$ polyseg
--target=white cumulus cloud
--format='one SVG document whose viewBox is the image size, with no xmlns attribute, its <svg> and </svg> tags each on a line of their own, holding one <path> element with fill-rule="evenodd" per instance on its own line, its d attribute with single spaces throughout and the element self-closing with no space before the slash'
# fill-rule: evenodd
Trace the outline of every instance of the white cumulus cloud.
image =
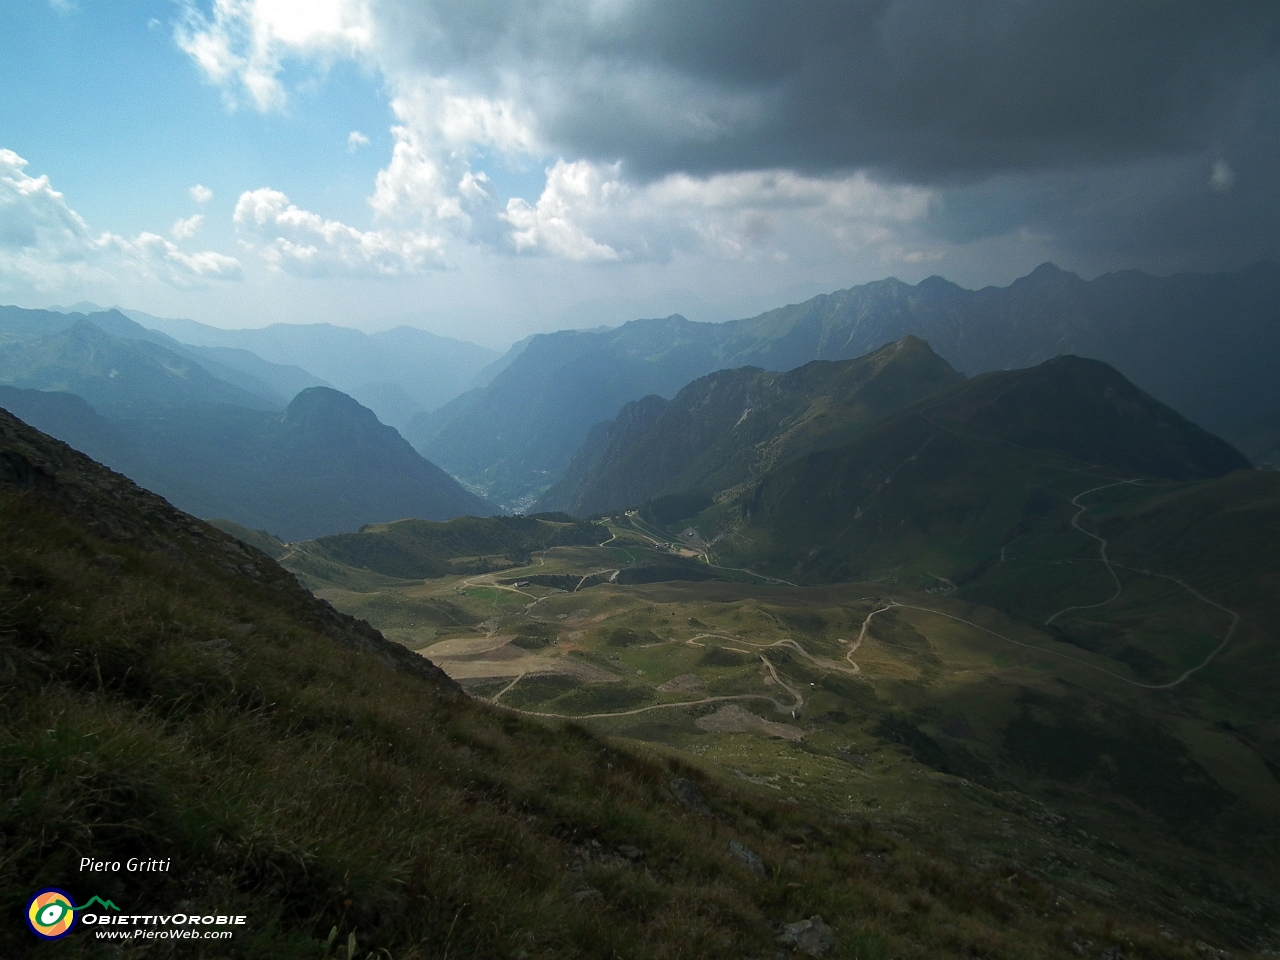
<svg viewBox="0 0 1280 960">
<path fill-rule="evenodd" d="M 393 273 L 415 270 L 442 253 L 446 242 L 463 240 L 518 254 L 533 254 L 579 262 L 663 260 L 679 249 L 719 259 L 786 258 L 788 245 L 809 245 L 819 236 L 831 250 L 904 248 L 903 228 L 927 217 L 935 192 L 922 187 L 881 185 L 862 173 L 809 176 L 782 167 L 703 174 L 671 173 L 646 183 L 628 179 L 624 163 L 555 156 L 543 135 L 543 122 L 557 114 L 545 84 L 559 84 L 557 72 L 540 73 L 522 51 L 512 51 L 511 69 L 474 72 L 465 67 L 466 54 L 448 45 L 445 8 L 429 3 L 412 9 L 400 0 L 324 0 L 311 5 L 278 0 L 216 0 L 208 17 L 189 7 L 176 39 L 213 82 L 262 111 L 283 106 L 282 67 L 290 58 L 319 60 L 346 55 L 382 72 L 395 120 L 391 157 L 377 176 L 368 200 L 379 229 L 365 232 L 300 211 L 274 219 L 264 252 L 277 267 L 295 272 L 358 271 Z M 642 70 L 644 95 L 626 108 L 657 123 L 680 126 L 695 137 L 715 135 L 722 126 L 751 122 L 730 96 L 708 113 L 688 112 L 686 100 L 661 94 L 661 81 Z M 512 170 L 544 165 L 547 179 L 539 197 L 500 197 L 480 163 L 502 163 Z M 610 72 L 593 60 L 582 73 L 608 87 Z M 620 13 L 594 5 L 590 9 L 602 30 Z M 369 143 L 366 135 L 353 130 L 346 141 L 351 152 Z M 560 20 L 550 8 L 539 8 L 546 17 L 549 30 Z M 493 52 L 505 42 L 485 34 Z"/>
<path fill-rule="evenodd" d="M 529 119 L 510 101 L 458 94 L 447 81 L 421 80 L 405 83 L 390 104 L 399 123 L 390 129 L 395 142 L 389 164 L 378 173 L 369 203 L 379 219 L 397 221 L 416 221 L 446 225 L 451 232 L 464 233 L 472 226 L 472 213 L 488 208 L 490 218 L 496 213 L 488 187 L 488 174 L 471 166 L 478 151 L 485 150 L 510 158 L 528 157 L 536 151 L 536 139 Z"/>
<path fill-rule="evenodd" d="M 189 194 L 195 203 L 202 206 L 212 199 L 214 193 L 210 189 L 200 184 L 197 184 L 189 189 Z"/>
<path fill-rule="evenodd" d="M 170 229 L 170 234 L 177 240 L 183 240 L 193 238 L 203 226 L 204 214 L 196 214 L 190 217 L 177 220 Z"/>
<path fill-rule="evenodd" d="M 362 231 L 335 220 L 328 220 L 294 205 L 284 193 L 267 188 L 241 193 L 234 212 L 234 224 L 244 235 L 256 237 L 260 241 L 259 252 L 274 269 L 302 276 L 396 276 L 420 273 L 427 269 L 443 266 L 444 240 L 423 230 L 380 230 Z"/>
<path fill-rule="evenodd" d="M 132 240 L 109 232 L 95 234 L 52 185 L 46 175 L 32 177 L 25 172 L 27 161 L 11 150 L 0 149 L 0 282 L 48 291 L 68 282 L 113 280 L 124 272 L 159 280 L 180 287 L 197 285 L 209 280 L 241 280 L 242 265 L 234 258 L 211 251 L 188 253 L 157 234 L 144 232 Z"/>
<path fill-rule="evenodd" d="M 368 47 L 370 40 L 370 20 L 363 3 L 336 0 L 216 0 L 208 17 L 190 0 L 183 0 L 183 15 L 175 31 L 175 41 L 223 91 L 229 105 L 234 106 L 246 97 L 260 111 L 282 109 L 289 98 L 278 77 L 286 57 L 295 54 L 355 54 Z"/>
<path fill-rule="evenodd" d="M 518 252 L 541 252 L 576 261 L 615 260 L 620 257 L 614 248 L 591 238 L 582 224 L 605 216 L 619 201 L 626 188 L 617 177 L 617 167 L 602 169 L 584 161 L 569 163 L 561 160 L 548 170 L 546 186 L 535 206 L 520 198 L 509 199 L 504 217 L 512 226 L 511 239 Z"/>
<path fill-rule="evenodd" d="M 535 205 L 516 197 L 508 201 L 503 218 L 510 226 L 509 238 L 517 253 L 540 253 L 576 261 L 662 259 L 678 248 L 722 259 L 780 258 L 787 255 L 774 241 L 799 234 L 820 235 L 840 246 L 878 247 L 896 240 L 901 229 L 928 216 L 934 193 L 914 186 L 881 186 L 860 173 L 842 178 L 807 177 L 788 170 L 748 171 L 701 178 L 677 173 L 642 187 L 626 183 L 619 166 L 560 161 L 547 170 L 546 187 Z"/>
</svg>

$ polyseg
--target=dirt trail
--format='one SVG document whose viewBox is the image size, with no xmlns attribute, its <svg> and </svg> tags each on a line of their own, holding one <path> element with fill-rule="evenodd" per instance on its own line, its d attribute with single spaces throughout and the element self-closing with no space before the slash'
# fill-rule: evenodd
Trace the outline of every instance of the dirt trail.
<svg viewBox="0 0 1280 960">
<path fill-rule="evenodd" d="M 1178 686 L 1191 675 L 1205 666 L 1227 645 L 1235 631 L 1240 616 L 1233 611 L 1196 594 L 1206 602 L 1230 614 L 1233 618 L 1232 624 L 1222 642 L 1203 662 L 1187 671 L 1178 680 L 1165 684 L 1146 684 L 1126 678 L 1093 663 L 1034 644 L 1015 640 L 972 621 L 932 608 L 909 604 L 892 602 L 894 606 L 930 613 L 968 625 L 1014 645 L 1062 660 L 1066 660 L 1124 683 L 1147 690 L 1164 690 Z"/>
<path fill-rule="evenodd" d="M 1111 560 L 1108 554 L 1109 540 L 1081 526 L 1079 520 L 1089 508 L 1079 501 L 1090 493 L 1116 486 L 1142 484 L 1142 478 L 1109 483 L 1085 490 L 1072 499 L 1071 504 L 1078 508 L 1071 521 L 1073 528 L 1099 542 L 1100 558 L 1115 583 L 1115 592 L 1105 600 L 1094 604 L 1069 606 L 1053 614 L 1045 622 L 1046 627 L 1064 614 L 1074 610 L 1092 609 L 1108 605 L 1122 595 L 1124 587 L 1115 571 L 1117 567 L 1148 576 L 1165 579 L 1177 584 L 1198 600 L 1227 614 L 1231 621 L 1219 644 L 1197 665 L 1188 669 L 1175 680 L 1165 684 L 1144 684 L 1129 680 L 1103 669 L 1069 657 L 1065 658 L 1101 671 L 1130 684 L 1152 690 L 1164 690 L 1179 686 L 1195 673 L 1207 666 L 1231 642 L 1241 619 L 1237 612 L 1210 599 L 1177 577 L 1125 565 Z M 1062 657 L 1066 655 L 1053 654 Z"/>
<path fill-rule="evenodd" d="M 776 684 L 782 687 L 793 696 L 795 702 L 790 709 L 791 715 L 793 719 L 797 718 L 805 702 L 799 691 L 789 685 L 779 674 L 774 666 L 764 655 L 760 653 L 759 658 L 765 666 Z"/>
<path fill-rule="evenodd" d="M 549 718 L 574 720 L 589 719 L 600 719 L 635 715 L 656 710 L 687 707 L 710 703 L 747 700 L 765 700 L 773 704 L 779 712 L 790 712 L 792 707 L 783 705 L 773 698 L 765 695 L 742 694 L 706 697 L 698 700 L 676 702 L 661 704 L 655 704 L 618 712 L 590 714 L 564 714 L 528 711 L 499 704 L 501 708 L 526 715 Z"/>
<path fill-rule="evenodd" d="M 1092 609 L 1108 605 L 1120 596 L 1123 591 L 1123 586 L 1107 553 L 1108 540 L 1082 527 L 1079 522 L 1082 515 L 1089 509 L 1080 503 L 1081 498 L 1097 491 L 1123 485 L 1138 484 L 1141 480 L 1123 480 L 1093 487 L 1078 494 L 1071 500 L 1071 505 L 1079 508 L 1071 520 L 1071 525 L 1080 532 L 1099 542 L 1101 559 L 1113 581 L 1115 588 L 1114 593 L 1105 600 L 1093 604 L 1068 606 L 1050 616 L 1045 622 L 1046 626 L 1064 614 L 1074 610 Z"/>
<path fill-rule="evenodd" d="M 1168 684 L 1152 687 L 1152 689 L 1166 689 L 1179 685 L 1196 672 L 1204 668 L 1230 643 L 1241 619 L 1238 613 L 1208 598 L 1183 581 L 1175 577 L 1146 570 L 1115 563 L 1119 567 L 1149 576 L 1170 580 L 1180 586 L 1202 602 L 1230 615 L 1231 622 L 1220 643 L 1200 664 L 1187 670 L 1176 680 Z"/>
<path fill-rule="evenodd" d="M 620 573 L 620 569 L 608 568 L 593 571 L 582 576 L 579 582 L 571 592 L 576 593 L 589 578 L 607 573 L 610 574 L 609 582 L 613 582 Z"/>
<path fill-rule="evenodd" d="M 846 655 L 846 661 L 853 666 L 853 674 L 861 674 L 860 666 L 852 658 L 866 638 L 873 617 L 890 609 L 892 604 L 871 611 L 862 623 L 858 638 L 854 641 Z"/>
<path fill-rule="evenodd" d="M 852 675 L 861 673 L 859 667 L 845 656 L 852 669 L 839 662 L 817 657 L 810 653 L 794 639 L 786 638 L 770 643 L 758 643 L 729 635 L 703 633 L 684 642 L 693 643 L 700 639 L 707 638 L 719 639 L 760 649 L 767 649 L 780 646 L 786 646 L 795 650 L 803 657 L 818 667 Z M 850 653 L 857 649 L 865 635 L 865 622 L 863 631 Z M 872 616 L 883 610 L 873 612 Z"/>
<path fill-rule="evenodd" d="M 503 689 L 497 692 L 490 700 L 490 704 L 497 704 L 500 698 L 514 687 L 522 679 L 526 676 L 527 671 L 523 671 L 513 678 L 510 683 L 506 685 Z"/>
</svg>

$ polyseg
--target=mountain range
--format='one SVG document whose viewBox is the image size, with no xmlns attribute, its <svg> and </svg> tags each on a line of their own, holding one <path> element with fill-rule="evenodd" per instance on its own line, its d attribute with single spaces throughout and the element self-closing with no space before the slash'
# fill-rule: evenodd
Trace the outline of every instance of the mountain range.
<svg viewBox="0 0 1280 960">
<path fill-rule="evenodd" d="M 198 516 L 229 519 L 252 529 L 265 529 L 287 540 L 298 540 L 358 529 L 365 524 L 408 517 L 442 520 L 466 514 L 487 516 L 496 510 L 418 454 L 399 434 L 354 400 L 330 388 L 316 387 L 301 392 L 282 413 L 229 405 L 149 407 L 115 419 L 104 418 L 77 395 L 0 387 L 0 405 L 41 429 L 55 435 Z"/>
<path fill-rule="evenodd" d="M 730 565 L 768 558 L 767 567 L 789 577 L 823 580 L 871 579 L 927 569 L 924 579 L 962 580 L 975 566 L 989 561 L 1051 511 L 1069 516 L 1073 508 L 1066 493 L 1136 481 L 1164 483 L 1208 479 L 1251 467 L 1237 450 L 1144 393 L 1101 361 L 1064 356 L 1025 370 L 984 374 L 904 409 L 849 444 L 807 453 L 765 476 L 738 500 L 742 523 L 727 536 L 718 551 Z"/>
<path fill-rule="evenodd" d="M 1 661 L 12 689 L 0 702 L 0 833 L 14 840 L 0 867 L 6 890 L 32 879 L 77 890 L 73 863 L 87 846 L 126 858 L 171 851 L 188 901 L 284 905 L 253 928 L 244 948 L 264 956 L 330 956 L 341 926 L 348 954 L 620 956 L 639 943 L 658 956 L 771 956 L 788 924 L 830 922 L 831 956 L 1011 955 L 1218 958 L 1203 936 L 1259 950 L 1274 942 L 1280 748 L 1276 708 L 1280 478 L 1108 362 L 1067 353 L 977 374 L 910 332 L 849 358 L 795 360 L 809 350 L 854 351 L 853 296 L 732 325 L 644 320 L 617 330 L 535 337 L 479 371 L 475 390 L 414 421 L 463 451 L 460 415 L 492 417 L 468 461 L 495 490 L 540 469 L 548 488 L 530 516 L 472 518 L 492 510 L 350 395 L 317 383 L 278 403 L 283 374 L 262 357 L 211 357 L 112 311 L 61 317 L 8 310 L 0 336 L 0 403 L 218 524 L 206 525 L 0 411 Z M 1045 268 L 1007 289 L 972 293 L 1012 307 L 1004 352 L 1019 356 L 1021 326 L 1082 330 L 1080 280 Z M 1224 315 L 1267 351 L 1266 304 L 1219 291 Z M 594 401 L 654 385 L 570 445 Z M 954 293 L 930 281 L 903 288 L 907 320 Z M 122 902 L 155 903 L 165 892 L 145 877 L 99 891 Z M 1257 383 L 1244 428 L 1266 441 L 1268 386 Z M 656 745 L 656 760 L 635 759 L 595 730 Z M 690 903 L 714 922 L 690 950 Z M 818 328 L 850 335 L 817 347 L 805 338 Z M 539 364 L 560 377 L 533 390 Z"/>
<path fill-rule="evenodd" d="M 1275 545 L 1280 539 L 1280 473 L 1254 469 L 1238 450 L 1155 399 L 1104 362 L 1064 354 L 1029 368 L 964 378 L 918 339 L 906 338 L 858 360 L 812 363 L 783 375 L 751 368 L 717 373 L 690 384 L 670 402 L 653 397 L 625 406 L 618 419 L 595 430 L 563 482 L 542 501 L 550 507 L 556 494 L 579 513 L 612 513 L 614 524 L 635 530 L 647 542 L 705 560 L 705 574 L 732 577 L 748 572 L 793 585 L 857 583 L 936 594 L 992 608 L 1119 665 L 1155 690 L 1208 666 L 1221 643 L 1230 651 L 1197 677 L 1199 687 L 1233 703 L 1272 751 L 1279 747 L 1272 728 L 1277 607 Z"/>
<path fill-rule="evenodd" d="M 562 510 L 581 516 L 637 505 L 656 497 L 691 490 L 724 491 L 761 475 L 804 452 L 848 441 L 885 416 L 964 379 L 920 339 L 909 337 L 851 361 L 814 361 L 782 375 L 752 367 L 721 371 L 693 381 L 668 402 L 655 395 L 624 405 L 617 418 L 594 427 L 557 484 L 537 501 L 536 510 Z"/>
<path fill-rule="evenodd" d="M 537 335 L 488 385 L 462 395 L 407 426 L 407 436 L 423 454 L 494 499 L 516 509 L 529 506 L 560 479 L 594 424 L 613 419 L 625 403 L 653 394 L 668 399 L 690 381 L 720 369 L 751 365 L 782 372 L 815 360 L 852 359 L 911 334 L 928 341 L 940 356 L 966 375 L 1031 366 L 1065 352 L 1106 361 L 1154 397 L 1205 428 L 1242 442 L 1255 435 L 1265 457 L 1269 436 L 1256 420 L 1280 410 L 1280 308 L 1280 265 L 1260 263 L 1234 273 L 1157 277 L 1130 270 L 1085 281 L 1048 263 L 1006 287 L 969 291 L 936 276 L 912 286 L 892 278 L 817 297 L 747 319 L 718 324 L 693 323 L 681 317 L 635 321 L 607 331 Z"/>
<path fill-rule="evenodd" d="M 143 357 L 130 356 L 130 362 L 150 362 L 163 368 L 150 374 L 170 381 L 170 394 L 183 402 L 207 400 L 179 382 L 192 374 L 207 382 L 206 374 L 222 382 L 220 399 L 265 408 L 282 409 L 299 390 L 326 383 L 296 365 L 271 363 L 246 350 L 192 346 L 136 322 L 118 310 L 92 310 L 88 312 L 36 311 L 0 306 L 0 342 L 12 351 L 8 381 L 33 377 L 32 360 L 43 360 L 45 370 L 29 384 L 73 382 L 76 377 L 99 377 L 104 371 L 91 369 L 95 352 L 142 351 Z M 134 376 L 124 376 L 118 366 L 109 368 L 118 370 L 112 388 L 126 402 L 132 398 Z M 129 342 L 127 348 L 95 336 L 93 328 L 110 338 Z M 224 388 L 229 384 L 243 392 L 235 395 Z M 98 392 L 103 386 L 97 382 L 85 389 Z M 145 390 L 146 376 L 137 387 Z M 190 371 L 192 362 L 201 370 Z M 106 360 L 99 357 L 98 368 Z"/>
<path fill-rule="evenodd" d="M 126 339 L 110 335 L 88 318 L 82 318 L 48 334 L 9 340 L 0 345 L 0 381 L 21 388 L 73 392 L 102 409 L 126 409 L 133 404 L 176 403 L 224 403 L 263 409 L 275 407 L 276 399 L 266 391 L 252 391 L 214 375 L 198 362 L 146 339 Z"/>
<path fill-rule="evenodd" d="M 1274 941 L 1274 889 L 1264 865 L 1230 862 L 1218 850 L 1275 849 L 1264 804 L 1276 794 L 1258 757 L 1233 740 L 1232 731 L 1147 696 L 1139 706 L 1033 667 L 988 668 L 970 690 L 952 682 L 957 654 L 994 649 L 976 630 L 936 649 L 893 611 L 878 611 L 875 640 L 931 671 L 918 682 L 825 676 L 776 648 L 767 667 L 814 702 L 842 705 L 805 719 L 804 741 L 713 731 L 698 703 L 663 712 L 685 717 L 699 751 L 641 750 L 575 722 L 524 716 L 468 696 L 427 659 L 314 597 L 273 560 L 0 412 L 0 610 L 5 694 L 0 700 L 0 908 L 26 913 L 33 891 L 52 887 L 83 907 L 57 955 L 81 959 L 104 955 L 93 921 L 118 920 L 110 932 L 156 931 L 121 918 L 142 915 L 238 915 L 236 951 L 277 960 L 335 957 L 772 957 L 794 942 L 790 955 L 835 957 L 1034 956 L 1127 956 L 1180 960 L 1251 949 Z M 856 600 L 832 613 L 829 594 L 773 590 L 756 599 L 704 584 L 698 597 L 600 584 L 592 596 L 547 593 L 536 608 L 506 588 L 430 600 L 457 642 L 504 643 L 518 655 L 573 646 L 567 661 L 591 671 L 646 656 L 653 641 L 722 677 L 738 659 L 758 678 L 763 664 L 719 646 L 663 641 L 654 631 L 703 631 L 702 617 L 780 624 L 820 652 L 828 616 L 864 615 Z M 1009 783 L 982 760 L 991 701 L 1014 708 L 1001 722 Z M 47 955 L 29 931 L 12 922 L 0 927 L 0 953 L 12 959 Z M 516 624 L 482 598 L 506 592 L 546 620 Z M 89 849 L 106 862 L 163 861 L 166 871 L 80 870 Z M 621 626 L 619 600 L 632 589 L 641 607 L 634 628 Z M 584 649 L 598 619 L 608 627 L 608 657 Z M 621 674 L 603 684 L 573 684 L 578 695 L 629 689 Z M 385 593 L 376 600 L 402 610 L 410 598 Z M 225 943 L 185 952 L 225 957 Z M 511 519 L 512 532 L 540 524 Z"/>
<path fill-rule="evenodd" d="M 147 476 L 170 476 L 168 491 L 200 513 L 241 497 L 207 489 L 209 476 L 230 491 L 230 474 L 205 470 L 205 479 L 181 477 L 179 430 L 249 432 L 247 409 L 280 414 L 301 390 L 333 385 L 400 424 L 420 454 L 493 503 L 513 511 L 561 509 L 592 513 L 691 489 L 723 490 L 805 451 L 845 441 L 891 411 L 856 374 L 808 370 L 809 386 L 781 388 L 782 401 L 769 400 L 779 373 L 866 356 L 885 343 L 926 338 L 953 375 L 1029 366 L 1065 352 L 1105 360 L 1153 397 L 1192 420 L 1234 440 L 1262 465 L 1279 455 L 1280 388 L 1271 373 L 1280 358 L 1280 267 L 1261 263 L 1233 274 L 1154 277 L 1130 271 L 1087 281 L 1046 264 L 1007 287 L 969 291 L 934 276 L 914 286 L 891 279 L 829 294 L 740 321 L 705 325 L 677 317 L 634 321 L 617 328 L 535 335 L 503 354 L 407 328 L 371 335 L 332 326 L 279 324 L 258 330 L 228 330 L 113 310 L 77 314 L 0 308 L 0 382 L 19 388 L 72 393 L 85 398 L 135 449 L 111 462 L 137 467 L 137 452 L 155 465 Z M 751 433 L 754 453 L 704 447 L 706 437 L 680 434 L 691 405 L 741 396 L 733 426 L 739 437 Z M 616 452 L 650 429 L 662 440 L 624 465 Z M 668 409 L 678 392 L 710 375 L 696 390 Z M 263 524 L 273 511 L 227 518 Z M 483 509 L 454 490 L 449 501 Z M 223 413 L 174 411 L 225 406 Z M 393 519 L 383 512 L 360 521 Z M 720 436 L 727 423 L 707 426 Z"/>
<path fill-rule="evenodd" d="M 306 386 L 286 403 L 276 391 L 314 380 L 305 370 L 272 363 L 239 349 L 191 347 L 143 327 L 116 310 L 74 315 L 0 307 L 0 403 L 32 424 L 72 444 L 185 509 L 205 517 L 221 517 L 294 540 L 358 529 L 364 524 L 410 516 L 441 520 L 464 514 L 490 515 L 496 509 L 420 456 L 397 432 L 352 398 L 325 386 Z"/>
<path fill-rule="evenodd" d="M 127 314 L 144 325 L 222 357 L 227 350 L 246 351 L 274 364 L 295 364 L 320 380 L 310 385 L 329 385 L 341 390 L 375 411 L 383 422 L 404 429 L 415 414 L 434 409 L 468 389 L 489 365 L 500 359 L 499 353 L 478 345 L 407 326 L 368 334 L 354 329 L 327 324 L 274 324 L 263 328 L 223 329 L 189 320 L 161 318 L 130 309 Z"/>
</svg>

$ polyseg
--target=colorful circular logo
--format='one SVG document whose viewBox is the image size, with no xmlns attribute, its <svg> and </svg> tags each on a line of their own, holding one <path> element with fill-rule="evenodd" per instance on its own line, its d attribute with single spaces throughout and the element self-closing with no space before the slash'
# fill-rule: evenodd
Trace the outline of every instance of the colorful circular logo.
<svg viewBox="0 0 1280 960">
<path fill-rule="evenodd" d="M 76 920 L 73 902 L 70 896 L 63 891 L 52 888 L 46 888 L 36 893 L 29 901 L 26 914 L 29 926 L 36 935 L 44 939 L 53 940 L 67 935 L 74 927 Z"/>
</svg>

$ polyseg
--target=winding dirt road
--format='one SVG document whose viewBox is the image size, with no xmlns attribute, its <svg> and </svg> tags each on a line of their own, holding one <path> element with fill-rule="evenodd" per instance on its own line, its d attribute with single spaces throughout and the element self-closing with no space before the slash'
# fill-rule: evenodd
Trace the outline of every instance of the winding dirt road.
<svg viewBox="0 0 1280 960">
<path fill-rule="evenodd" d="M 1122 595 L 1124 587 L 1115 571 L 1117 567 L 1148 576 L 1168 580 L 1180 586 L 1198 600 L 1227 614 L 1231 621 L 1220 642 L 1199 664 L 1187 670 L 1175 680 L 1164 684 L 1145 684 L 1123 678 L 1109 671 L 1070 657 L 1065 658 L 1101 671 L 1132 685 L 1151 690 L 1167 690 L 1181 685 L 1192 675 L 1206 667 L 1232 640 L 1240 621 L 1239 613 L 1210 599 L 1179 578 L 1125 565 L 1109 559 L 1107 539 L 1083 527 L 1079 521 L 1089 508 L 1080 502 L 1082 498 L 1097 491 L 1117 486 L 1142 484 L 1147 481 L 1135 479 L 1114 482 L 1097 486 L 1084 491 L 1074 497 L 1070 503 L 1078 509 L 1071 521 L 1072 527 L 1099 543 L 1100 558 L 1113 580 L 1115 592 L 1105 600 L 1094 604 L 1069 606 L 1055 613 L 1044 622 L 1046 626 L 1070 611 L 1098 608 L 1110 604 Z"/>
<path fill-rule="evenodd" d="M 1078 521 L 1089 508 L 1079 502 L 1084 497 L 1097 491 L 1127 484 L 1139 484 L 1140 480 L 1124 480 L 1096 486 L 1077 494 L 1070 502 L 1078 510 L 1071 520 L 1071 525 L 1080 532 L 1099 542 L 1101 559 L 1113 581 L 1116 591 L 1105 600 L 1094 604 L 1069 606 L 1055 613 L 1044 622 L 1046 626 L 1051 624 L 1060 616 L 1073 610 L 1092 609 L 1108 605 L 1122 594 L 1123 587 L 1107 554 L 1108 544 L 1106 539 L 1082 527 Z"/>
</svg>

